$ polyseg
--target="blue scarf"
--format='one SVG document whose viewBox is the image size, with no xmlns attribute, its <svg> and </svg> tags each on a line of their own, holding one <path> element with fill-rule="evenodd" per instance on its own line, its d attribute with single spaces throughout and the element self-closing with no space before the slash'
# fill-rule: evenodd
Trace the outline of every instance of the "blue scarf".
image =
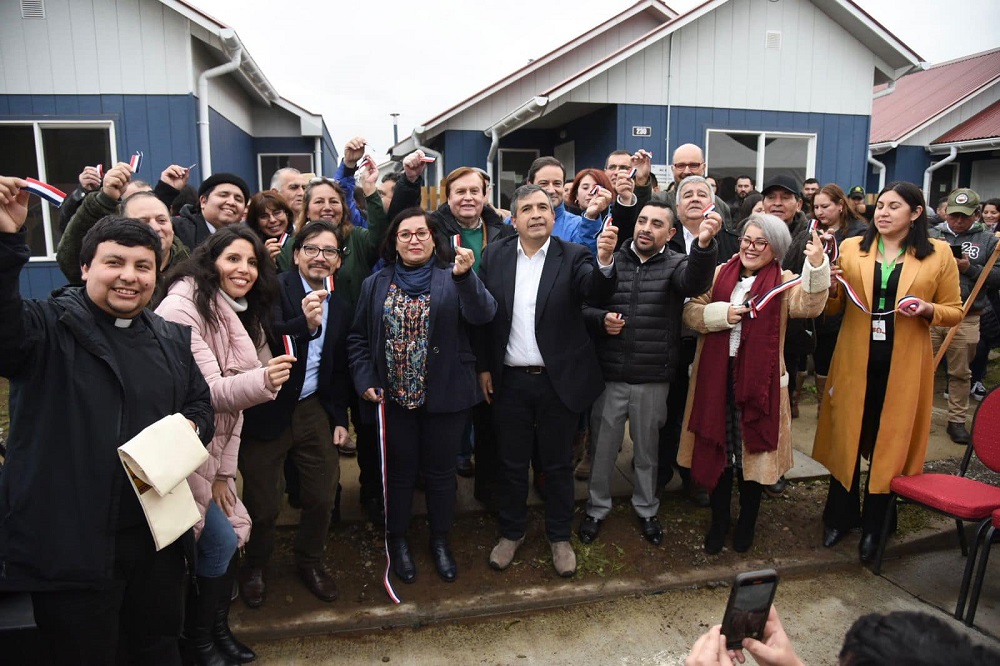
<svg viewBox="0 0 1000 666">
<path fill-rule="evenodd" d="M 434 265 L 433 255 L 423 266 L 411 267 L 405 266 L 400 259 L 395 264 L 393 282 L 410 297 L 416 297 L 429 292 L 430 288 Z"/>
</svg>

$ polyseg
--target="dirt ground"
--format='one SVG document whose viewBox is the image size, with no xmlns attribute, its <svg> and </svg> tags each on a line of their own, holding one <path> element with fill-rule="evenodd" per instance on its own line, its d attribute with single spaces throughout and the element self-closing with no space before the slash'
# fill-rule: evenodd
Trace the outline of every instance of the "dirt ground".
<svg viewBox="0 0 1000 666">
<path fill-rule="evenodd" d="M 697 508 L 678 494 L 664 496 L 659 516 L 665 532 L 662 545 L 654 546 L 644 540 L 627 499 L 616 500 L 613 512 L 603 524 L 599 539 L 587 546 L 572 538 L 579 562 L 575 581 L 597 582 L 622 577 L 653 578 L 666 572 L 732 565 L 735 570 L 750 560 L 762 566 L 775 566 L 806 557 L 811 552 L 821 549 L 821 514 L 827 491 L 826 481 L 791 483 L 783 496 L 763 498 L 755 542 L 751 552 L 737 555 L 728 545 L 719 555 L 705 555 L 702 543 L 710 522 L 710 510 Z M 457 517 L 452 533 L 452 548 L 459 570 L 458 581 L 449 586 L 438 579 L 427 551 L 428 530 L 423 518 L 414 518 L 409 539 L 418 571 L 417 580 L 409 586 L 391 578 L 396 591 L 407 603 L 423 604 L 453 593 L 472 596 L 487 594 L 499 585 L 519 589 L 538 589 L 563 583 L 552 567 L 540 508 L 530 508 L 527 538 L 510 568 L 501 574 L 488 568 L 488 556 L 497 538 L 496 518 L 484 512 Z M 332 527 L 326 561 L 340 588 L 338 607 L 354 603 L 359 611 L 390 604 L 381 582 L 385 564 L 382 535 L 366 523 L 353 522 Z M 292 530 L 280 530 L 278 549 L 268 571 L 269 598 L 264 608 L 269 612 L 293 612 L 293 606 L 313 606 L 305 589 L 293 577 Z M 926 512 L 904 510 L 899 518 L 901 532 L 924 528 L 931 519 Z M 582 517 L 583 505 L 578 503 L 574 528 Z M 738 509 L 738 492 L 734 489 L 734 518 Z"/>
</svg>

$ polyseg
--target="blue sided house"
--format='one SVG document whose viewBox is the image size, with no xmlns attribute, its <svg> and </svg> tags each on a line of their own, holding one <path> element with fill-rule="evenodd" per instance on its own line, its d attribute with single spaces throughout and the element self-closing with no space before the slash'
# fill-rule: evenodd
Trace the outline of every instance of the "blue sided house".
<svg viewBox="0 0 1000 666">
<path fill-rule="evenodd" d="M 333 173 L 339 159 L 323 118 L 279 96 L 232 29 L 180 0 L 14 0 L 0 2 L 0 146 L 0 174 L 41 179 L 68 193 L 77 187 L 78 175 L 87 164 L 107 167 L 141 150 L 144 155 L 137 178 L 155 184 L 166 165 L 193 166 L 190 182 L 195 186 L 213 172 L 235 172 L 254 189 L 268 188 L 274 170 L 292 165 L 304 172 Z M 58 211 L 49 204 L 32 197 L 28 225 L 32 261 L 21 276 L 21 293 L 27 297 L 42 298 L 66 282 L 53 259 L 59 239 Z"/>
<path fill-rule="evenodd" d="M 732 199 L 737 175 L 749 173 L 757 184 L 780 172 L 848 186 L 865 181 L 874 86 L 893 82 L 921 65 L 922 58 L 850 0 L 709 0 L 681 15 L 659 0 L 641 0 L 630 8 L 425 122 L 391 151 L 395 160 L 419 146 L 441 155 L 433 179 L 463 165 L 484 168 L 493 176 L 495 203 L 504 207 L 535 156 L 552 155 L 563 161 L 569 178 L 579 169 L 604 166 L 607 155 L 618 148 L 633 151 L 642 148 L 652 152 L 655 172 L 665 175 L 675 146 L 690 142 L 705 148 L 709 174 L 717 178 L 722 199 Z"/>
</svg>

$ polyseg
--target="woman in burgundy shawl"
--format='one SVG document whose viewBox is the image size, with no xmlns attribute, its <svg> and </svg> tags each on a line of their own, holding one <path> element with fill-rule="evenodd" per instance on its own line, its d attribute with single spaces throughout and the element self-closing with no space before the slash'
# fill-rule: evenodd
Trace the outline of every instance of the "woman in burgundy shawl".
<svg viewBox="0 0 1000 666">
<path fill-rule="evenodd" d="M 734 476 L 740 486 L 740 512 L 733 539 L 733 550 L 744 553 L 752 546 L 762 487 L 776 482 L 792 465 L 788 379 L 782 349 L 787 318 L 811 318 L 822 314 L 830 288 L 830 265 L 820 238 L 815 232 L 804 253 L 806 257 L 802 277 L 781 269 L 781 262 L 792 241 L 786 226 L 777 216 L 754 213 L 743 226 L 739 253 L 718 269 L 711 291 L 685 304 L 683 323 L 701 334 L 692 373 L 678 463 L 691 468 L 693 481 L 711 490 L 712 525 L 705 539 L 705 551 L 711 554 L 721 551 L 730 526 L 730 504 Z"/>
</svg>

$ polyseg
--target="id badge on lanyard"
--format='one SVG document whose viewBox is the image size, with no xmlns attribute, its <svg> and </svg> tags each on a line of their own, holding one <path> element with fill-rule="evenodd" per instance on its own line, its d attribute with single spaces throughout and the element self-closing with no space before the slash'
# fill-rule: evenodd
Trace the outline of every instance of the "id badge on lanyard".
<svg viewBox="0 0 1000 666">
<path fill-rule="evenodd" d="M 874 318 L 871 320 L 872 328 L 872 340 L 877 342 L 887 341 L 887 334 L 886 320 L 882 318 Z"/>
</svg>

